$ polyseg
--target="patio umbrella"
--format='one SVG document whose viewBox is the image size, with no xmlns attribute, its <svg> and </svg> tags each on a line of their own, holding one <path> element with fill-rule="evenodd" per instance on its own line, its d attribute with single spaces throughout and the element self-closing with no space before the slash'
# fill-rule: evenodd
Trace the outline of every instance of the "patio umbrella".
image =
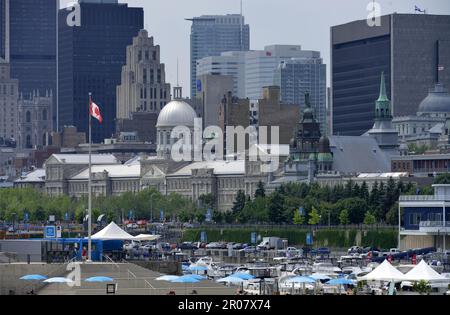
<svg viewBox="0 0 450 315">
<path fill-rule="evenodd" d="M 329 280 L 332 278 L 328 276 L 327 275 L 315 273 L 310 276 L 309 277 L 316 280 Z"/>
<path fill-rule="evenodd" d="M 338 279 L 333 279 L 327 282 L 327 284 L 332 285 L 355 285 L 355 281 L 349 279 L 341 278 L 336 278 Z"/>
<path fill-rule="evenodd" d="M 185 276 L 178 277 L 178 278 L 171 281 L 169 282 L 174 283 L 184 283 L 185 285 L 185 292 L 187 295 L 187 284 L 190 283 L 197 283 L 201 281 L 199 280 L 198 280 L 189 275 L 185 275 Z"/>
<path fill-rule="evenodd" d="M 59 277 L 54 277 L 56 278 L 51 278 L 44 281 L 42 282 L 47 283 L 67 283 L 65 284 L 73 283 L 73 280 L 67 278 Z"/>
<path fill-rule="evenodd" d="M 235 273 L 230 276 L 230 277 L 234 277 L 243 279 L 244 280 L 251 280 L 256 278 L 254 276 L 247 273 Z"/>
<path fill-rule="evenodd" d="M 47 279 L 47 277 L 42 275 L 36 274 L 32 274 L 30 275 L 26 275 L 20 278 L 20 280 L 29 281 L 42 281 Z M 34 292 L 34 283 L 32 287 L 32 292 Z"/>
<path fill-rule="evenodd" d="M 286 280 L 286 283 L 292 283 L 292 289 L 294 289 L 294 285 L 297 283 L 299 283 L 303 284 L 303 292 L 305 291 L 305 287 L 306 283 L 315 284 L 316 282 L 316 280 L 310 277 L 302 276 L 297 276 Z"/>
<path fill-rule="evenodd" d="M 91 277 L 84 280 L 86 282 L 112 282 L 115 280 L 109 277 L 99 276 L 95 276 L 97 277 Z"/>
<path fill-rule="evenodd" d="M 161 276 L 155 279 L 158 281 L 172 281 L 179 278 L 179 276 L 169 275 L 163 275 L 165 276 Z"/>
<path fill-rule="evenodd" d="M 191 274 L 193 275 L 188 275 L 188 276 L 193 278 L 197 280 L 206 280 L 207 278 L 203 276 L 195 274 Z"/>
<path fill-rule="evenodd" d="M 207 267 L 203 266 L 191 266 L 187 268 L 189 269 L 187 270 L 199 272 L 200 271 L 207 271 L 208 269 Z"/>
<path fill-rule="evenodd" d="M 26 275 L 20 278 L 20 280 L 33 281 L 40 281 L 48 279 L 46 278 L 48 277 L 37 274 L 33 274 L 31 275 Z"/>
</svg>

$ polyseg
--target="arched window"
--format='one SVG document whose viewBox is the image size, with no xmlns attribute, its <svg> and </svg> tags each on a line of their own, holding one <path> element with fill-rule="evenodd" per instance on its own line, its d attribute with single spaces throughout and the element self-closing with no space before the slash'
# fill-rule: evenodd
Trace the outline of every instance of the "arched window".
<svg viewBox="0 0 450 315">
<path fill-rule="evenodd" d="M 47 120 L 47 111 L 45 108 L 42 113 L 42 120 L 45 121 Z"/>
<path fill-rule="evenodd" d="M 29 135 L 27 135 L 26 140 L 26 148 L 30 148 L 32 147 L 31 142 L 31 136 Z"/>
<path fill-rule="evenodd" d="M 31 115 L 30 111 L 27 111 L 26 114 L 26 123 L 30 123 L 31 121 Z"/>
</svg>

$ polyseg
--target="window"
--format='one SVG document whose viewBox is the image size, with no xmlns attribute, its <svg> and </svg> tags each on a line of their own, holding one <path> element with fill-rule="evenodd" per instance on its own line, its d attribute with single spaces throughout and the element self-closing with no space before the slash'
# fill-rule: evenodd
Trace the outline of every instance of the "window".
<svg viewBox="0 0 450 315">
<path fill-rule="evenodd" d="M 26 122 L 29 123 L 31 122 L 31 115 L 30 111 L 27 111 L 26 114 Z"/>
<path fill-rule="evenodd" d="M 48 110 L 44 109 L 42 115 L 42 120 L 45 121 L 47 120 L 47 111 Z"/>
<path fill-rule="evenodd" d="M 411 213 L 409 216 L 409 221 L 410 225 L 419 225 L 421 220 L 421 214 L 419 213 Z"/>
</svg>

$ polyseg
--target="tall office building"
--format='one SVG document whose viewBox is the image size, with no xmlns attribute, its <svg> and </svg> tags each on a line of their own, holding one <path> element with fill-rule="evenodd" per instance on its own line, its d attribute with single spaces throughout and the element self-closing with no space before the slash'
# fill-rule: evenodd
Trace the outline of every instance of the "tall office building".
<svg viewBox="0 0 450 315">
<path fill-rule="evenodd" d="M 11 77 L 19 80 L 19 91 L 25 94 L 30 94 L 35 90 L 48 91 L 56 91 L 56 73 L 57 51 L 56 47 L 57 37 L 56 38 L 57 30 L 56 26 L 57 16 L 57 1 L 53 0 L 0 0 L 0 58 L 10 63 L 11 71 Z M 53 101 L 54 107 L 56 107 L 56 96 Z M 55 114 L 52 120 L 56 120 Z"/>
<path fill-rule="evenodd" d="M 197 93 L 197 61 L 202 58 L 210 56 L 219 56 L 222 52 L 233 51 L 248 51 L 250 44 L 250 26 L 245 24 L 245 18 L 241 15 L 234 14 L 230 15 L 205 15 L 186 20 L 192 21 L 191 34 L 191 98 L 195 97 Z"/>
<path fill-rule="evenodd" d="M 17 79 L 12 79 L 10 75 L 10 65 L 5 62 L 0 62 L 0 144 L 4 144 L 7 141 L 12 141 L 16 142 L 18 138 L 18 104 L 19 94 L 18 89 L 19 83 Z"/>
<path fill-rule="evenodd" d="M 274 85 L 275 77 L 275 73 L 278 67 L 281 62 L 292 58 L 311 58 L 316 52 L 302 50 L 301 46 L 297 45 L 273 45 L 271 46 L 266 46 L 264 50 L 247 52 L 245 56 L 245 96 L 253 100 L 261 99 L 263 95 L 263 87 Z"/>
<path fill-rule="evenodd" d="M 127 47 L 126 65 L 122 67 L 121 83 L 117 88 L 117 119 L 130 119 L 132 113 L 141 112 L 159 113 L 162 108 L 170 101 L 170 84 L 166 83 L 165 76 L 165 65 L 160 62 L 160 45 L 154 45 L 153 37 L 149 37 L 147 30 L 141 30 L 138 36 L 133 39 L 133 44 Z"/>
<path fill-rule="evenodd" d="M 91 91 L 94 100 L 101 108 L 103 119 L 103 125 L 93 120 L 93 142 L 101 142 L 114 134 L 116 119 L 116 88 L 121 82 L 121 76 L 122 66 L 126 64 L 126 47 L 132 44 L 133 39 L 143 27 L 144 15 L 142 8 L 131 8 L 126 4 L 119 4 L 117 0 L 80 0 L 81 20 L 81 26 L 73 27 L 68 26 L 66 22 L 69 11 L 65 10 L 60 10 L 59 21 L 59 102 L 60 126 L 76 126 L 79 131 L 88 132 L 88 95 Z"/>
<path fill-rule="evenodd" d="M 246 52 L 238 51 L 231 52 L 225 52 L 218 56 L 211 56 L 200 59 L 197 63 L 197 80 L 204 75 L 215 75 L 232 76 L 233 80 L 233 86 L 232 95 L 241 98 L 245 98 L 245 56 Z"/>
<path fill-rule="evenodd" d="M 305 98 L 305 94 L 309 93 L 312 108 L 315 116 L 320 124 L 322 134 L 328 134 L 327 129 L 328 124 L 327 119 L 327 109 L 326 105 L 327 99 L 326 65 L 322 63 L 322 59 L 319 52 L 310 52 L 312 56 L 305 58 L 293 58 L 281 62 L 275 74 L 275 85 L 280 87 L 281 97 L 281 101 L 286 104 L 299 104 L 302 110 L 306 109 Z"/>
<path fill-rule="evenodd" d="M 384 71 L 386 75 L 386 84 L 387 96 L 392 100 L 393 116 L 411 115 L 416 113 L 419 104 L 427 95 L 429 89 L 439 82 L 450 88 L 450 16 L 419 14 L 392 14 L 381 17 L 381 26 L 369 27 L 366 20 L 356 21 L 331 28 L 332 92 L 332 110 L 333 132 L 337 135 L 361 135 L 371 129 L 375 116 L 375 111 L 372 100 L 377 98 L 379 91 L 379 74 Z"/>
</svg>

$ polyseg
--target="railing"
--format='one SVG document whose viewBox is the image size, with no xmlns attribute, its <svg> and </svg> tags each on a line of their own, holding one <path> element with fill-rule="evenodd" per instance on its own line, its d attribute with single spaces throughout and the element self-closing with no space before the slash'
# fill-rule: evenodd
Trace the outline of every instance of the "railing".
<svg viewBox="0 0 450 315">
<path fill-rule="evenodd" d="M 432 195 L 409 195 L 411 196 L 403 195 L 405 196 L 400 196 L 399 199 L 401 201 L 440 201 L 442 202 L 446 200 L 446 198 L 444 197 Z"/>
<path fill-rule="evenodd" d="M 102 255 L 103 259 L 104 258 L 116 267 L 120 273 L 120 267 L 113 259 L 106 255 Z"/>
<path fill-rule="evenodd" d="M 422 227 L 450 227 L 450 221 L 445 222 L 445 225 L 443 221 L 421 221 L 419 226 Z"/>
<path fill-rule="evenodd" d="M 251 228 L 259 230 L 264 229 L 270 230 L 275 229 L 314 229 L 318 230 L 335 229 L 341 229 L 346 230 L 350 229 L 365 230 L 390 229 L 398 229 L 397 225 L 382 224 L 378 224 L 370 225 L 359 224 L 337 225 L 319 224 L 321 225 L 302 225 L 286 224 L 282 225 L 276 224 L 215 224 L 205 224 L 197 226 L 195 229 L 222 229 L 245 228 Z"/>
</svg>

